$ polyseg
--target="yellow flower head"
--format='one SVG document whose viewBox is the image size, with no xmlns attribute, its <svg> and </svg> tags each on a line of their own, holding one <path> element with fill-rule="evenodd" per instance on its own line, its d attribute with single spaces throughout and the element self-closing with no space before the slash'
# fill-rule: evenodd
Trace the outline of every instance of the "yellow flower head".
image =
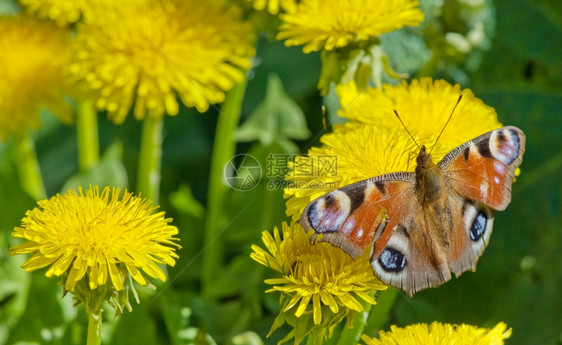
<svg viewBox="0 0 562 345">
<path fill-rule="evenodd" d="M 200 1 L 192 0 L 182 1 L 153 1 L 127 2 L 105 7 L 99 14 L 79 25 L 72 73 L 77 80 L 85 82 L 95 98 L 97 108 L 107 110 L 110 118 L 116 123 L 122 123 L 134 103 L 135 118 L 142 119 L 147 113 L 160 118 L 166 113 L 172 115 L 178 114 L 177 95 L 186 106 L 195 107 L 202 112 L 206 111 L 211 103 L 223 102 L 226 92 L 244 79 L 244 70 L 251 66 L 250 57 L 254 54 L 252 29 L 250 24 L 242 21 L 242 13 L 238 8 L 223 1 Z"/>
<path fill-rule="evenodd" d="M 499 323 L 492 329 L 486 329 L 464 324 L 458 325 L 445 324 L 434 322 L 430 325 L 424 324 L 417 324 L 408 326 L 403 328 L 392 326 L 390 332 L 380 331 L 378 340 L 364 335 L 360 338 L 368 345 L 444 345 L 448 344 L 461 345 L 500 345 L 504 344 L 504 339 L 511 337 L 511 329 L 506 330 L 507 326 L 503 323 Z"/>
<path fill-rule="evenodd" d="M 26 11 L 37 16 L 38 17 L 48 19 L 55 21 L 58 25 L 62 26 L 66 24 L 75 22 L 79 20 L 81 16 L 83 8 L 87 1 L 85 0 L 78 1 L 78 0 L 73 1 L 63 0 L 20 0 L 20 2 L 24 7 Z"/>
<path fill-rule="evenodd" d="M 316 198 L 333 190 L 368 178 L 395 171 L 411 171 L 415 165 L 415 156 L 409 153 L 417 150 L 416 146 L 408 136 L 385 128 L 372 125 L 359 126 L 348 123 L 344 125 L 336 125 L 333 132 L 322 136 L 321 141 L 323 145 L 319 148 L 314 147 L 309 150 L 307 157 L 297 157 L 294 163 L 289 163 L 292 169 L 284 178 L 293 184 L 285 190 L 285 196 L 290 198 L 287 202 L 287 215 L 298 218 L 306 205 Z M 323 157 L 334 157 L 330 163 L 333 167 L 331 173 L 322 167 L 326 164 L 321 162 Z"/>
<path fill-rule="evenodd" d="M 372 290 L 383 290 L 387 288 L 373 274 L 368 260 L 353 260 L 349 255 L 327 243 L 310 244 L 310 232 L 306 233 L 298 223 L 294 222 L 289 225 L 283 222 L 281 234 L 278 228 L 274 228 L 273 235 L 267 231 L 262 232 L 262 239 L 267 251 L 253 244 L 251 257 L 259 263 L 280 273 L 281 277 L 265 281 L 274 287 L 266 292 L 281 291 L 287 301 L 282 306 L 282 312 L 294 313 L 296 317 L 312 313 L 314 324 L 318 326 L 322 321 L 322 317 L 328 310 L 335 315 L 342 308 L 357 311 L 363 311 L 363 307 L 357 298 L 373 305 L 375 302 L 369 294 Z"/>
<path fill-rule="evenodd" d="M 114 1 L 108 0 L 74 0 L 70 1 L 66 0 L 20 0 L 20 2 L 28 13 L 35 15 L 40 18 L 47 19 L 55 21 L 57 25 L 62 26 L 79 21 L 81 18 L 90 16 L 90 10 L 95 3 L 98 7 L 101 2 L 108 5 Z"/>
<path fill-rule="evenodd" d="M 107 187 L 100 193 L 98 187 L 90 188 L 84 193 L 80 187 L 78 192 L 71 190 L 62 196 L 58 194 L 50 199 L 37 202 L 40 206 L 27 212 L 21 226 L 14 229 L 12 237 L 26 239 L 27 241 L 10 249 L 10 255 L 33 253 L 33 256 L 21 266 L 28 272 L 49 266 L 45 276 L 65 276 L 64 290 L 73 291 L 77 283 L 84 279 L 92 290 L 110 283 L 116 292 L 122 290 L 127 273 L 141 285 L 149 284 L 140 270 L 151 277 L 165 281 L 167 277 L 157 264 L 174 265 L 177 257 L 172 246 L 180 247 L 173 236 L 178 233 L 177 227 L 169 225 L 171 219 L 164 217 L 164 212 L 155 213 L 150 200 L 144 200 L 126 192 L 119 201 L 120 190 Z"/>
<path fill-rule="evenodd" d="M 344 125 L 335 126 L 333 133 L 324 135 L 321 139 L 323 145 L 319 148 L 313 148 L 308 152 L 311 167 L 304 165 L 311 173 L 307 176 L 301 171 L 303 167 L 297 163 L 285 178 L 300 188 L 285 188 L 285 195 L 291 198 L 287 202 L 287 214 L 296 218 L 310 201 L 336 188 L 379 175 L 399 171 L 415 171 L 415 159 L 419 150 L 392 110 L 397 110 L 407 129 L 414 137 L 418 145 L 426 145 L 430 150 L 449 117 L 461 93 L 463 97 L 432 152 L 434 162 L 439 161 L 447 153 L 455 147 L 486 132 L 501 126 L 493 108 L 487 106 L 473 95 L 469 89 L 461 91 L 458 85 L 454 86 L 440 80 L 434 82 L 428 78 L 414 80 L 411 84 L 403 83 L 397 86 L 385 85 L 383 90 L 370 88 L 359 91 L 353 82 L 336 89 L 341 104 L 340 115 L 351 120 Z M 314 158 L 323 155 L 332 155 L 336 157 L 337 172 L 330 174 L 321 169 L 320 161 Z M 313 188 L 321 183 L 330 189 Z M 335 185 L 328 184 L 335 181 Z"/>
<path fill-rule="evenodd" d="M 423 14 L 417 7 L 419 1 L 413 0 L 370 1 L 358 0 L 332 0 L 328 1 L 316 0 L 303 0 L 294 12 L 280 16 L 286 22 L 281 26 L 277 39 L 287 39 L 285 43 L 287 46 L 304 45 L 303 51 L 307 53 L 324 49 L 329 51 L 362 41 L 366 41 L 372 38 L 405 26 L 418 25 L 423 19 Z"/>
<path fill-rule="evenodd" d="M 50 109 L 65 122 L 70 122 L 72 117 L 71 108 L 64 100 L 61 95 L 66 88 L 66 68 L 70 51 L 67 32 L 51 23 L 29 17 L 0 15 L 0 139 L 5 140 L 12 133 L 22 134 L 30 128 L 36 128 L 40 125 L 39 112 L 44 106 Z"/>
<path fill-rule="evenodd" d="M 429 78 L 413 79 L 409 84 L 405 81 L 396 86 L 385 84 L 382 90 L 375 88 L 357 89 L 354 83 L 338 86 L 336 90 L 341 106 L 338 114 L 343 117 L 359 123 L 395 128 L 400 133 L 407 136 L 404 126 L 412 133 L 420 146 L 425 145 L 432 146 L 452 113 L 458 98 L 462 93 L 463 98 L 457 106 L 438 143 L 449 150 L 479 135 L 494 129 L 501 127 L 494 109 L 486 105 L 468 89 L 461 90 L 458 84 L 453 86 L 444 80 L 433 80 Z M 395 109 L 404 123 L 403 126 L 393 113 Z"/>
<path fill-rule="evenodd" d="M 294 12 L 296 8 L 296 0 L 247 0 L 253 2 L 254 8 L 259 11 L 266 9 L 270 13 L 274 15 L 278 14 L 282 9 L 286 12 Z"/>
</svg>

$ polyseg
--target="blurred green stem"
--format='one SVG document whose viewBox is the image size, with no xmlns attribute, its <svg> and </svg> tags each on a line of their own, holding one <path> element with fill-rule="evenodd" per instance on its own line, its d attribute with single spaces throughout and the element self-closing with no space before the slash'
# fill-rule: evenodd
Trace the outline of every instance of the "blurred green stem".
<svg viewBox="0 0 562 345">
<path fill-rule="evenodd" d="M 218 119 L 214 142 L 210 171 L 207 212 L 206 217 L 204 241 L 206 250 L 203 254 L 202 263 L 202 295 L 209 299 L 211 287 L 215 284 L 223 263 L 223 250 L 224 244 L 218 236 L 227 222 L 227 206 L 226 197 L 230 188 L 224 182 L 223 171 L 226 164 L 233 156 L 235 152 L 235 146 L 234 133 L 238 125 L 246 84 L 246 80 L 240 84 L 236 85 L 233 89 L 229 91 L 221 107 L 221 111 Z"/>
<path fill-rule="evenodd" d="M 163 118 L 156 118 L 149 114 L 144 117 L 141 137 L 140 152 L 137 182 L 137 192 L 142 194 L 143 197 L 152 200 L 154 205 L 158 204 L 160 181 L 160 172 L 162 145 Z"/>
<path fill-rule="evenodd" d="M 358 344 L 360 338 L 363 333 L 371 336 L 381 330 L 387 320 L 396 299 L 399 294 L 397 290 L 391 287 L 386 290 L 378 292 L 376 299 L 377 304 L 373 306 L 365 302 L 361 302 L 364 308 L 364 312 L 358 313 L 355 316 L 353 320 L 352 327 L 350 328 L 345 325 L 338 339 L 337 345 L 354 344 Z"/>
<path fill-rule="evenodd" d="M 46 199 L 46 193 L 35 149 L 34 143 L 29 133 L 27 133 L 21 136 L 14 136 L 13 157 L 19 177 L 22 188 L 26 192 L 36 200 Z"/>
<path fill-rule="evenodd" d="M 92 101 L 85 101 L 78 104 L 76 120 L 78 149 L 79 170 L 83 172 L 88 170 L 98 162 L 99 158 L 98 126 L 97 121 L 97 114 L 94 109 Z"/>
<path fill-rule="evenodd" d="M 362 303 L 364 308 L 364 312 L 359 312 L 354 316 L 353 321 L 351 327 L 348 327 L 347 323 L 342 327 L 344 327 L 340 335 L 338 340 L 337 345 L 358 344 L 361 336 L 366 325 L 367 316 L 372 308 L 370 304 L 366 303 Z"/>
<path fill-rule="evenodd" d="M 398 290 L 389 286 L 387 290 L 381 291 L 377 294 L 376 298 L 377 304 L 369 315 L 365 332 L 369 335 L 374 335 L 383 328 L 388 319 L 390 313 L 392 309 L 399 294 Z"/>
<path fill-rule="evenodd" d="M 102 317 L 101 310 L 98 314 L 91 313 L 87 315 L 89 315 L 87 335 L 87 345 L 101 345 Z"/>
<path fill-rule="evenodd" d="M 439 64 L 443 61 L 439 53 L 433 52 L 432 56 L 430 58 L 425 64 L 425 65 L 420 68 L 416 74 L 416 78 L 429 77 L 433 76 L 437 71 L 439 67 Z"/>
<path fill-rule="evenodd" d="M 377 88 L 382 89 L 382 74 L 384 70 L 383 61 L 383 56 L 384 54 L 381 49 L 379 45 L 376 45 L 371 48 L 371 53 L 373 57 L 373 82 Z"/>
</svg>

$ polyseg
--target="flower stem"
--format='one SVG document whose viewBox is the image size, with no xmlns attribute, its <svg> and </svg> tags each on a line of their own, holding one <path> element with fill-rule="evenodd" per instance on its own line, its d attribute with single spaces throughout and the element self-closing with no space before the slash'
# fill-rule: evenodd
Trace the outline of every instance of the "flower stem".
<svg viewBox="0 0 562 345">
<path fill-rule="evenodd" d="M 234 133 L 238 125 L 246 84 L 246 80 L 229 91 L 221 107 L 221 112 L 218 119 L 214 142 L 210 171 L 207 213 L 206 217 L 204 241 L 206 250 L 203 254 L 202 265 L 202 293 L 204 297 L 209 298 L 211 289 L 216 280 L 223 261 L 223 244 L 219 237 L 222 228 L 227 224 L 226 211 L 227 203 L 225 199 L 230 188 L 223 182 L 223 171 L 226 164 L 234 155 L 235 147 Z"/>
<path fill-rule="evenodd" d="M 23 190 L 26 192 L 36 200 L 46 199 L 46 193 L 35 149 L 34 143 L 29 133 L 19 136 L 14 136 L 13 157 Z"/>
<path fill-rule="evenodd" d="M 367 303 L 362 303 L 365 311 L 359 312 L 354 316 L 353 321 L 351 327 L 345 324 L 343 329 L 336 344 L 339 345 L 354 344 L 358 344 L 361 336 L 366 325 L 367 317 L 372 306 Z"/>
<path fill-rule="evenodd" d="M 77 115 L 76 120 L 77 132 L 78 152 L 79 168 L 81 172 L 86 171 L 93 166 L 99 161 L 99 148 L 98 135 L 97 114 L 93 108 L 93 102 L 89 101 L 85 101 L 78 104 Z"/>
<path fill-rule="evenodd" d="M 383 53 L 381 48 L 379 45 L 375 45 L 371 50 L 371 54 L 373 55 L 373 81 L 375 85 L 377 88 L 382 89 L 382 74 L 384 70 L 383 61 Z"/>
<path fill-rule="evenodd" d="M 101 311 L 96 314 L 92 313 L 87 314 L 89 315 L 87 337 L 87 345 L 101 345 L 102 319 Z"/>
<path fill-rule="evenodd" d="M 430 58 L 418 71 L 416 75 L 416 78 L 420 78 L 428 76 L 434 76 L 439 67 L 439 65 L 443 60 L 440 53 L 433 52 L 432 56 Z"/>
<path fill-rule="evenodd" d="M 370 312 L 367 324 L 368 324 L 366 331 L 367 335 L 372 335 L 383 329 L 383 327 L 387 321 L 390 313 L 399 294 L 398 290 L 390 287 L 386 290 L 378 292 L 376 299 L 377 303 L 371 314 Z"/>
<path fill-rule="evenodd" d="M 156 118 L 152 115 L 148 114 L 143 121 L 139 162 L 137 181 L 137 190 L 145 198 L 152 200 L 154 204 L 158 204 L 160 181 L 160 172 L 162 145 L 163 118 Z"/>
</svg>

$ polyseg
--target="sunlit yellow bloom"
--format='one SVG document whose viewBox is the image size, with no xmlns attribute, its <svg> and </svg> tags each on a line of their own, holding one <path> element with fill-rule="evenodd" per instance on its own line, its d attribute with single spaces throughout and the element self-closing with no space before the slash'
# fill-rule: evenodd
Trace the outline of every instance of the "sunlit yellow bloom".
<svg viewBox="0 0 562 345">
<path fill-rule="evenodd" d="M 300 318 L 305 313 L 312 313 L 314 324 L 319 325 L 322 321 L 322 317 L 328 310 L 335 314 L 339 312 L 341 308 L 359 311 L 364 310 L 359 299 L 375 305 L 374 299 L 368 294 L 374 290 L 382 290 L 386 288 L 374 275 L 367 258 L 354 260 L 343 251 L 327 243 L 310 244 L 310 232 L 306 233 L 298 223 L 294 222 L 290 225 L 283 223 L 281 233 L 276 227 L 272 234 L 266 230 L 261 234 L 266 250 L 253 244 L 251 257 L 258 262 L 280 273 L 281 278 L 269 279 L 265 282 L 274 286 L 266 292 L 280 291 L 285 295 L 287 303 L 282 306 L 282 312 L 289 312 Z"/>
<path fill-rule="evenodd" d="M 333 190 L 368 178 L 395 171 L 410 171 L 414 169 L 416 156 L 409 153 L 417 151 L 415 144 L 405 133 L 393 131 L 386 127 L 370 125 L 357 126 L 349 123 L 345 125 L 336 125 L 333 132 L 321 137 L 322 146 L 310 148 L 307 157 L 297 157 L 294 164 L 289 163 L 292 170 L 284 177 L 298 188 L 285 188 L 285 195 L 291 197 L 286 204 L 287 208 L 286 213 L 290 216 L 300 217 L 300 213 L 308 203 L 316 198 Z M 322 171 L 319 157 L 335 156 L 336 174 L 329 174 Z M 313 165 L 312 172 L 306 173 L 309 165 Z M 310 164 L 301 164 L 306 160 Z"/>
<path fill-rule="evenodd" d="M 286 179 L 298 185 L 304 183 L 301 188 L 285 188 L 285 195 L 291 198 L 287 202 L 287 214 L 298 218 L 301 212 L 309 202 L 334 188 L 339 188 L 352 183 L 386 173 L 401 171 L 415 171 L 415 159 L 419 150 L 393 112 L 396 109 L 408 130 L 414 137 L 418 145 L 426 145 L 430 150 L 449 117 L 461 93 L 460 87 L 451 85 L 444 81 L 436 81 L 426 78 L 419 81 L 415 80 L 409 85 L 405 82 L 397 86 L 385 85 L 383 90 L 370 88 L 358 90 L 353 82 L 336 88 L 341 107 L 338 114 L 351 120 L 344 125 L 335 126 L 333 133 L 326 134 L 321 139 L 323 146 L 309 150 L 314 172 L 308 176 L 300 172 L 301 166 L 296 163 Z M 494 110 L 475 97 L 471 91 L 467 89 L 462 91 L 463 97 L 441 137 L 432 152 L 433 162 L 438 162 L 444 155 L 457 146 L 486 132 L 501 126 Z M 322 155 L 335 155 L 337 159 L 337 175 L 323 173 L 314 157 Z M 329 188 L 328 182 L 335 182 L 335 186 L 329 189 L 312 188 L 322 182 Z"/>
<path fill-rule="evenodd" d="M 62 96 L 65 89 L 65 69 L 69 60 L 69 45 L 67 32 L 51 23 L 24 16 L 0 16 L 0 139 L 4 140 L 12 133 L 23 133 L 30 128 L 36 128 L 40 125 L 39 112 L 42 108 L 46 107 L 53 111 L 63 122 L 70 122 L 72 117 L 71 108 L 64 100 Z"/>
<path fill-rule="evenodd" d="M 494 109 L 484 104 L 480 99 L 476 98 L 470 89 L 461 90 L 458 84 L 454 86 L 443 80 L 433 80 L 429 78 L 423 78 L 419 80 L 415 79 L 409 84 L 405 81 L 396 86 L 385 84 L 382 90 L 377 88 L 369 88 L 358 90 L 354 83 L 337 86 L 337 92 L 341 107 L 339 115 L 353 121 L 394 128 L 402 135 L 407 135 L 406 131 L 393 112 L 397 111 L 405 126 L 420 144 L 432 146 L 450 116 L 461 93 L 463 97 L 455 110 L 451 120 L 447 125 L 438 143 L 449 148 L 453 148 L 488 131 L 501 127 Z"/>
<path fill-rule="evenodd" d="M 279 13 L 281 9 L 287 12 L 294 12 L 296 8 L 296 0 L 247 0 L 253 2 L 253 5 L 256 10 L 262 10 L 267 9 L 268 12 L 275 15 Z"/>
<path fill-rule="evenodd" d="M 316 0 L 303 0 L 294 12 L 280 16 L 286 22 L 280 28 L 278 39 L 286 39 L 286 46 L 305 45 L 303 51 L 307 53 L 323 49 L 331 50 L 369 39 L 405 26 L 418 25 L 423 19 L 423 13 L 416 7 L 419 1 L 413 0 L 371 1 L 359 0 L 332 0 L 328 1 Z"/>
<path fill-rule="evenodd" d="M 163 1 L 128 2 L 119 6 L 105 7 L 103 13 L 88 20 L 78 26 L 75 61 L 71 69 L 75 78 L 86 83 L 96 100 L 95 104 L 98 109 L 107 110 L 110 118 L 117 123 L 123 122 L 134 102 L 134 116 L 141 120 L 147 113 L 160 118 L 165 114 L 174 115 L 178 113 L 177 96 L 186 106 L 193 107 L 204 113 L 212 103 L 223 102 L 226 92 L 244 79 L 245 72 L 251 65 L 250 57 L 254 55 L 252 27 L 249 23 L 242 21 L 242 13 L 238 8 L 224 1 L 200 1 L 192 0 L 180 1 L 167 0 Z"/>
<path fill-rule="evenodd" d="M 503 323 L 499 323 L 492 329 L 479 328 L 474 326 L 464 324 L 458 325 L 445 324 L 434 322 L 430 325 L 424 324 L 417 324 L 408 326 L 403 328 L 392 326 L 390 332 L 380 331 L 378 339 L 372 338 L 364 335 L 360 338 L 368 345 L 500 345 L 504 344 L 504 339 L 511 337 L 511 329 L 506 330 L 507 326 Z"/>
<path fill-rule="evenodd" d="M 37 207 L 27 212 L 21 226 L 14 229 L 12 237 L 26 239 L 27 241 L 10 249 L 10 255 L 33 254 L 22 266 L 28 272 L 50 266 L 45 275 L 49 277 L 56 276 L 64 276 L 66 280 L 64 284 L 65 290 L 73 291 L 76 284 L 83 279 L 87 281 L 91 290 L 110 283 L 116 291 L 122 290 L 128 274 L 141 285 L 149 284 L 142 272 L 150 277 L 166 281 L 166 276 L 158 264 L 174 265 L 177 258 L 173 246 L 178 247 L 173 236 L 178 233 L 177 227 L 169 225 L 171 219 L 165 217 L 163 212 L 154 213 L 156 208 L 151 205 L 151 201 L 140 198 L 126 192 L 119 201 L 120 190 L 107 187 L 100 193 L 98 187 L 90 187 L 86 192 L 71 190 L 62 196 L 58 194 L 50 199 L 39 201 Z"/>
<path fill-rule="evenodd" d="M 60 26 L 77 22 L 85 16 L 89 16 L 91 8 L 94 4 L 98 6 L 103 3 L 108 5 L 115 1 L 109 0 L 38 0 L 19 0 L 27 12 L 37 16 L 37 17 L 55 21 Z"/>
<path fill-rule="evenodd" d="M 83 0 L 70 1 L 66 0 L 20 0 L 20 2 L 24 7 L 26 11 L 39 17 L 49 19 L 54 21 L 59 25 L 63 25 L 75 22 L 79 20 L 81 16 L 83 7 L 87 1 Z"/>
</svg>

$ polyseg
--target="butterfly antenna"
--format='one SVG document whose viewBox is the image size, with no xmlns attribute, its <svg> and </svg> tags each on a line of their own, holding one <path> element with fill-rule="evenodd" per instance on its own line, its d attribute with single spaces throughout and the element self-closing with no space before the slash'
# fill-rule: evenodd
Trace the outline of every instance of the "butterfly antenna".
<svg viewBox="0 0 562 345">
<path fill-rule="evenodd" d="M 403 127 L 412 139 L 418 148 L 419 149 L 421 149 L 419 145 L 418 144 L 415 139 L 409 131 L 402 120 L 398 114 L 396 110 L 393 110 L 396 116 L 399 120 L 401 123 Z"/>
<path fill-rule="evenodd" d="M 447 121 L 443 127 L 434 144 L 431 149 L 429 153 L 431 154 L 432 151 L 436 145 L 441 136 L 451 119 L 455 111 L 463 96 L 461 93 Z"/>
</svg>

